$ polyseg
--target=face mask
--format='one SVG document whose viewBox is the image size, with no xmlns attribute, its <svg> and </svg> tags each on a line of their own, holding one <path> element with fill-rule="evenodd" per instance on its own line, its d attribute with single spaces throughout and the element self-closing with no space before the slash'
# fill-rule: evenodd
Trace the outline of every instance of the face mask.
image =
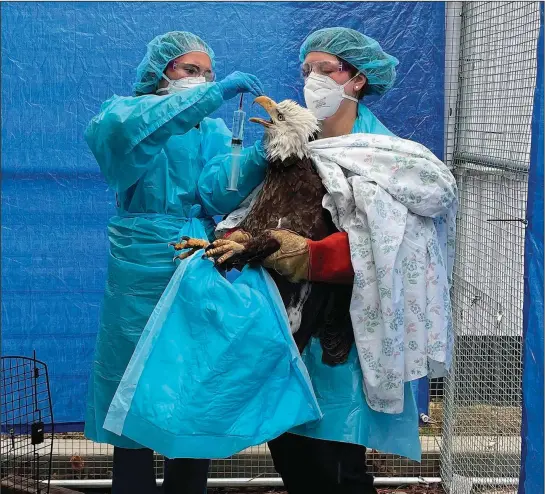
<svg viewBox="0 0 545 494">
<path fill-rule="evenodd" d="M 304 92 L 304 96 L 307 108 L 315 115 L 318 120 L 323 120 L 335 114 L 339 108 L 343 99 L 347 99 L 353 101 L 358 102 L 357 98 L 346 95 L 343 88 L 359 74 L 359 73 L 342 85 L 338 84 L 334 80 L 327 76 L 311 73 L 305 81 Z"/>
<path fill-rule="evenodd" d="M 207 82 L 204 76 L 196 77 L 189 77 L 173 80 L 171 80 L 164 75 L 163 76 L 168 83 L 166 87 L 158 89 L 156 92 L 157 94 L 161 94 L 165 93 L 170 94 L 182 91 L 196 87 Z"/>
</svg>

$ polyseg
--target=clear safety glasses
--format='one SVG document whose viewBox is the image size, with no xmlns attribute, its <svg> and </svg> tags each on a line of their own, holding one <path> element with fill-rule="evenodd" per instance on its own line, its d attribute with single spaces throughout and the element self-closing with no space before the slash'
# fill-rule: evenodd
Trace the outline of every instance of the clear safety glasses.
<svg viewBox="0 0 545 494">
<path fill-rule="evenodd" d="M 301 74 L 304 79 L 308 78 L 311 72 L 319 75 L 328 76 L 336 72 L 341 72 L 347 70 L 348 68 L 344 66 L 341 61 L 337 62 L 329 61 L 315 61 L 313 62 L 305 63 L 301 65 Z"/>
<path fill-rule="evenodd" d="M 203 69 L 197 65 L 173 61 L 169 63 L 171 69 L 180 74 L 180 78 L 189 77 L 204 77 L 207 82 L 211 82 L 215 80 L 215 75 L 213 71 L 209 69 Z"/>
</svg>

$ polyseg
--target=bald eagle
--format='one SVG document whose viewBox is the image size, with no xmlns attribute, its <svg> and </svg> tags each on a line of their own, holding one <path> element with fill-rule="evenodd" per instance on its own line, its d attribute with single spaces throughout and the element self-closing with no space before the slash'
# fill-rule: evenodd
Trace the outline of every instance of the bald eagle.
<svg viewBox="0 0 545 494">
<path fill-rule="evenodd" d="M 228 259 L 222 259 L 222 265 L 226 270 L 260 263 L 280 248 L 280 243 L 266 231 L 272 229 L 286 229 L 312 240 L 320 240 L 337 231 L 330 214 L 321 204 L 326 191 L 310 157 L 308 142 L 315 138 L 320 128 L 316 116 L 290 99 L 277 103 L 263 95 L 254 101 L 266 110 L 271 119 L 251 118 L 250 121 L 263 125 L 265 129 L 264 145 L 268 160 L 268 167 L 262 189 L 247 216 L 239 226 L 244 234 L 236 241 L 241 247 L 229 253 Z M 330 366 L 346 362 L 354 340 L 349 310 L 353 286 L 303 281 L 294 284 L 273 270 L 268 270 L 280 292 L 298 348 L 302 352 L 312 336 L 319 338 L 323 351 L 322 361 Z M 211 249 L 215 245 L 192 239 L 187 239 L 175 248 Z"/>
</svg>

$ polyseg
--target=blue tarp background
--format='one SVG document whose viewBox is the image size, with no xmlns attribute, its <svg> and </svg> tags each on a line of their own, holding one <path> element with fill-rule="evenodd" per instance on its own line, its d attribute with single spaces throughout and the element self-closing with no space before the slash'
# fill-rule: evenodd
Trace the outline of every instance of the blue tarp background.
<svg viewBox="0 0 545 494">
<path fill-rule="evenodd" d="M 519 486 L 519 494 L 531 494 L 544 492 L 544 381 L 544 277 L 544 216 L 544 142 L 544 66 L 543 38 L 544 30 L 544 6 L 542 2 L 540 9 L 541 24 L 537 52 L 537 74 L 532 125 L 532 136 L 527 209 L 528 225 L 525 238 L 524 316 L 523 339 L 523 383 L 522 452 L 521 475 Z"/>
<path fill-rule="evenodd" d="M 49 367 L 55 418 L 58 423 L 77 423 L 83 420 L 87 386 L 105 278 L 107 246 L 106 227 L 108 217 L 114 213 L 114 196 L 101 177 L 97 166 L 83 139 L 84 129 L 103 101 L 115 94 L 130 94 L 136 67 L 144 54 L 147 42 L 157 35 L 170 30 L 191 30 L 206 39 L 216 52 L 219 79 L 236 69 L 254 73 L 260 77 L 269 95 L 275 99 L 293 98 L 302 101 L 302 81 L 299 75 L 298 49 L 305 36 L 315 29 L 339 25 L 354 28 L 378 39 L 384 48 L 400 60 L 397 86 L 380 100 L 369 104 L 382 121 L 398 135 L 421 142 L 443 157 L 444 4 L 435 2 L 319 3 L 212 3 L 57 2 L 25 3 L 5 2 L 1 4 L 2 48 L 2 353 L 31 355 L 33 349 Z M 219 113 L 230 125 L 235 101 L 226 104 Z M 252 142 L 258 134 L 258 127 L 247 126 L 247 142 Z"/>
</svg>

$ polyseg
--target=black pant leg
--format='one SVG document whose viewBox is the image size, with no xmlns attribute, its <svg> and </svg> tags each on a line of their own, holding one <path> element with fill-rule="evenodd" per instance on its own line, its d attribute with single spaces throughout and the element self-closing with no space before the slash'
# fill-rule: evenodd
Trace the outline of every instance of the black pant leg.
<svg viewBox="0 0 545 494">
<path fill-rule="evenodd" d="M 341 487 L 338 492 L 344 494 L 378 494 L 373 483 L 373 476 L 368 471 L 366 461 L 366 448 L 362 446 L 348 443 L 331 442 L 329 443 L 335 450 L 335 456 L 338 464 L 340 485 Z"/>
<path fill-rule="evenodd" d="M 148 449 L 130 449 L 114 447 L 113 462 L 112 494 L 156 494 L 158 491 L 156 481 L 154 466 L 154 452 Z"/>
<path fill-rule="evenodd" d="M 299 436 L 286 433 L 273 440 L 268 443 L 269 450 L 271 454 L 275 468 L 282 478 L 285 487 L 289 494 L 305 494 L 314 493 L 315 485 L 319 483 L 314 475 L 319 476 L 321 473 L 313 471 L 314 460 L 309 455 L 304 443 Z"/>
<path fill-rule="evenodd" d="M 164 494 L 206 494 L 208 474 L 210 464 L 210 460 L 206 459 L 191 459 L 182 458 L 178 459 L 165 459 L 165 469 L 163 488 Z"/>
<path fill-rule="evenodd" d="M 373 477 L 367 473 L 365 458 L 366 449 L 362 446 L 344 443 L 315 439 L 289 434 L 285 434 L 268 443 L 275 467 L 282 477 L 289 494 L 377 494 L 373 484 Z"/>
</svg>

